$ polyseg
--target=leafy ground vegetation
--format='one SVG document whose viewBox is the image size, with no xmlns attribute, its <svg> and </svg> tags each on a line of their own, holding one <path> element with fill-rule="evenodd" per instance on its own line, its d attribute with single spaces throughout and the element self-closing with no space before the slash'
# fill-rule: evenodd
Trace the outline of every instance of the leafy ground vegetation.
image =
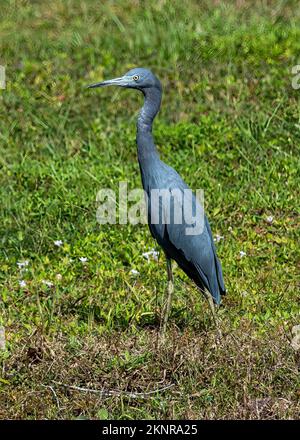
<svg viewBox="0 0 300 440">
<path fill-rule="evenodd" d="M 0 418 L 116 418 L 125 419 L 154 418 L 222 419 L 300 418 L 299 355 L 291 329 L 299 323 L 299 191 L 300 91 L 292 87 L 292 67 L 300 62 L 300 10 L 298 1 L 117 1 L 2 1 L 0 12 L 0 64 L 6 66 L 6 89 L 0 91 L 1 235 L 1 280 L 0 313 L 1 336 Z M 85 90 L 85 84 L 120 75 L 135 66 L 149 67 L 161 78 L 164 88 L 163 106 L 155 124 L 155 137 L 162 159 L 177 169 L 193 189 L 204 188 L 205 204 L 223 266 L 228 293 L 218 312 L 224 338 L 218 342 L 208 305 L 182 271 L 175 267 L 176 291 L 165 343 L 158 342 L 158 327 L 166 280 L 164 256 L 147 261 L 142 254 L 156 247 L 146 225 L 98 225 L 96 218 L 96 193 L 102 188 L 118 189 L 119 181 L 128 181 L 129 189 L 141 187 L 135 144 L 135 116 L 143 98 L 129 90 Z M 97 390 L 103 393 L 79 390 L 75 387 Z"/>
</svg>

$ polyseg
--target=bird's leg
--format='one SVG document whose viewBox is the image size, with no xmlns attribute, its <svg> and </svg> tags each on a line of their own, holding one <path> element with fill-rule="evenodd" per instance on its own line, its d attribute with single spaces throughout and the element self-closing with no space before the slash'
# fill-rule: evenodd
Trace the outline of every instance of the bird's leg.
<svg viewBox="0 0 300 440">
<path fill-rule="evenodd" d="M 209 304 L 213 317 L 214 322 L 217 330 L 218 336 L 221 340 L 222 336 L 221 330 L 219 325 L 219 321 L 217 317 L 215 307 L 212 296 L 205 288 L 203 292 Z"/>
<path fill-rule="evenodd" d="M 163 336 L 166 330 L 168 319 L 170 314 L 172 298 L 174 289 L 173 275 L 172 270 L 172 265 L 171 261 L 172 260 L 167 257 L 166 256 L 167 268 L 168 283 L 167 288 L 167 299 L 165 304 L 163 308 L 161 320 L 160 325 L 160 334 Z"/>
</svg>

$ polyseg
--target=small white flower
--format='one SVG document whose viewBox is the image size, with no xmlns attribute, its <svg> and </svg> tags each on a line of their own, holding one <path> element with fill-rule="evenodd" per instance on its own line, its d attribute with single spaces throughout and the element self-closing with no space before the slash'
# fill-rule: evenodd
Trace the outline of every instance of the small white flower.
<svg viewBox="0 0 300 440">
<path fill-rule="evenodd" d="M 242 251 L 239 252 L 241 258 L 245 257 L 247 255 L 246 252 Z"/>
<path fill-rule="evenodd" d="M 56 278 L 57 280 L 61 280 L 62 278 L 62 276 L 59 272 L 57 275 L 56 273 Z"/>
<path fill-rule="evenodd" d="M 291 342 L 292 348 L 296 351 L 300 350 L 300 325 L 297 325 L 292 328 L 292 330 L 293 338 Z"/>
<path fill-rule="evenodd" d="M 20 269 L 25 267 L 28 266 L 29 262 L 28 260 L 25 260 L 21 262 L 17 262 L 17 265 Z"/>
<path fill-rule="evenodd" d="M 20 287 L 25 287 L 26 286 L 26 282 L 24 280 L 20 280 L 19 283 Z"/>
<path fill-rule="evenodd" d="M 62 246 L 63 242 L 62 240 L 55 240 L 54 243 L 55 246 L 60 247 Z"/>
<path fill-rule="evenodd" d="M 88 258 L 84 257 L 80 257 L 79 260 L 83 263 L 88 261 Z"/>
<path fill-rule="evenodd" d="M 269 216 L 266 218 L 266 222 L 271 224 L 272 223 L 274 219 L 273 216 Z"/>
<path fill-rule="evenodd" d="M 155 261 L 158 261 L 159 253 L 160 252 L 153 250 L 155 249 L 151 249 L 150 251 L 142 253 L 142 256 L 146 259 L 147 259 L 148 263 L 150 260 L 151 255 L 152 257 Z"/>
<path fill-rule="evenodd" d="M 154 251 L 153 249 L 152 254 L 152 256 L 155 261 L 158 261 L 159 253 L 158 251 Z"/>
<path fill-rule="evenodd" d="M 48 286 L 49 287 L 53 287 L 54 284 L 51 282 L 46 280 L 42 280 L 42 283 Z"/>
<path fill-rule="evenodd" d="M 214 236 L 214 241 L 218 243 L 219 242 L 223 239 L 224 239 L 224 236 L 222 236 L 218 234 L 216 234 L 215 238 Z"/>
<path fill-rule="evenodd" d="M 136 276 L 140 275 L 140 272 L 135 269 L 131 269 L 130 272 L 131 274 Z"/>
<path fill-rule="evenodd" d="M 146 259 L 147 259 L 148 263 L 149 261 L 149 253 L 147 252 L 143 253 L 142 252 L 142 256 Z"/>
<path fill-rule="evenodd" d="M 0 348 L 1 350 L 5 350 L 6 346 L 5 329 L 5 327 L 4 326 L 0 326 Z"/>
</svg>

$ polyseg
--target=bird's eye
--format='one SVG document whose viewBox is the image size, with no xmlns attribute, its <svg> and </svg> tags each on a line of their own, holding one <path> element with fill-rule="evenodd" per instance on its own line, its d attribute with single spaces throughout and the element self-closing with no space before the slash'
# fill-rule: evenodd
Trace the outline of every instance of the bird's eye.
<svg viewBox="0 0 300 440">
<path fill-rule="evenodd" d="M 140 77 L 138 76 L 140 75 L 134 75 L 133 78 L 134 81 L 138 81 Z"/>
</svg>

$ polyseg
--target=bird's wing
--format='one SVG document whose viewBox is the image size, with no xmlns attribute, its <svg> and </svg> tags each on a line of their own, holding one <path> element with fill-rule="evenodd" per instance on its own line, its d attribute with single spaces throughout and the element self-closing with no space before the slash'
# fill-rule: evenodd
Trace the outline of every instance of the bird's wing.
<svg viewBox="0 0 300 440">
<path fill-rule="evenodd" d="M 201 284 L 209 290 L 217 304 L 220 302 L 220 295 L 224 290 L 224 284 L 220 264 L 216 255 L 213 242 L 208 230 L 207 225 L 208 221 L 204 215 L 204 219 L 205 219 L 202 231 L 193 235 L 188 235 L 187 232 L 190 228 L 183 224 L 176 224 L 172 223 L 165 225 L 168 239 L 173 246 L 172 250 L 174 253 L 173 258 L 184 267 L 187 267 L 193 273 L 196 271 L 201 281 Z"/>
<path fill-rule="evenodd" d="M 226 292 L 223 276 L 221 264 L 219 260 L 217 255 L 211 230 L 207 217 L 205 216 L 206 227 L 210 237 L 214 254 L 216 267 L 217 269 L 217 274 L 220 287 L 221 291 L 220 293 L 223 294 L 227 293 Z"/>
<path fill-rule="evenodd" d="M 209 224 L 202 206 L 193 193 L 181 179 L 177 172 L 169 182 L 164 182 L 164 188 L 168 188 L 172 195 L 170 204 L 166 203 L 164 199 L 159 199 L 159 207 L 160 217 L 157 223 L 153 223 L 153 218 L 149 217 L 149 226 L 152 234 L 170 257 L 174 259 L 185 271 L 195 274 L 200 278 L 202 285 L 208 289 L 218 304 L 220 301 L 220 294 L 225 292 L 221 266 L 217 257 Z M 174 216 L 174 212 L 181 216 L 183 221 L 177 223 Z M 187 209 L 187 205 L 192 206 L 192 212 Z M 154 209 L 155 213 L 159 210 Z M 192 215 L 196 213 L 196 217 Z"/>
</svg>

